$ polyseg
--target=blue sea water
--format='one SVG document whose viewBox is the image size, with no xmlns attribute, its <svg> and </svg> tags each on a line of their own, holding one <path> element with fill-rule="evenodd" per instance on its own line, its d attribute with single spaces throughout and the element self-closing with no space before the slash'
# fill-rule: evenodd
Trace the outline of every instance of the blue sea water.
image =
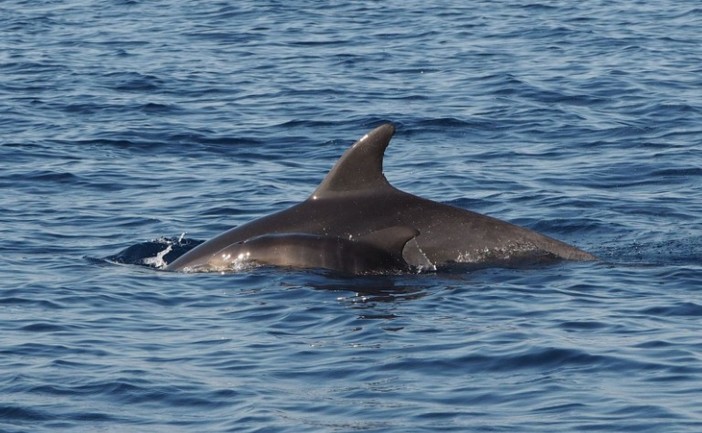
<svg viewBox="0 0 702 433">
<path fill-rule="evenodd" d="M 702 8 L 697 1 L 539 1 L 443 2 L 438 6 L 411 0 L 382 2 L 102 0 L 6 0 L 0 4 L 0 430 L 4 432 L 226 432 L 546 432 L 699 432 L 702 426 Z M 352 278 L 323 272 L 263 268 L 228 275 L 168 273 L 137 264 L 179 239 L 191 244 L 305 199 L 346 147 L 373 127 L 390 120 L 399 128 L 385 156 L 385 174 L 393 184 L 411 193 L 515 222 L 591 251 L 602 260 L 531 268 Z"/>
</svg>

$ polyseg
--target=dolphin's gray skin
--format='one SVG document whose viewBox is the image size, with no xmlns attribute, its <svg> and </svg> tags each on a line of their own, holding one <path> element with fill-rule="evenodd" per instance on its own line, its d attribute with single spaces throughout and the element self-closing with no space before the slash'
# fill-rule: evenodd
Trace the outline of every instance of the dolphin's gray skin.
<svg viewBox="0 0 702 433">
<path fill-rule="evenodd" d="M 356 240 L 389 227 L 411 227 L 420 233 L 404 245 L 402 256 L 408 265 L 422 269 L 434 269 L 455 263 L 461 263 L 476 267 L 505 266 L 562 259 L 571 260 L 595 260 L 594 256 L 577 248 L 527 229 L 490 217 L 418 197 L 399 190 L 389 184 L 382 172 L 383 155 L 396 128 L 391 124 L 385 124 L 368 133 L 347 150 L 308 199 L 287 209 L 234 228 L 203 243 L 167 265 L 166 270 L 193 270 L 208 264 L 226 247 L 258 236 L 280 233 L 296 233 Z"/>
<path fill-rule="evenodd" d="M 195 268 L 194 271 L 221 270 L 234 270 L 252 265 L 269 265 L 299 268 L 321 268 L 349 274 L 362 274 L 385 273 L 391 271 L 410 271 L 409 267 L 402 257 L 402 251 L 405 244 L 420 232 L 409 227 L 392 227 L 372 233 L 358 240 L 352 240 L 336 237 L 299 233 L 266 234 L 227 246 L 212 256 L 204 268 Z"/>
</svg>

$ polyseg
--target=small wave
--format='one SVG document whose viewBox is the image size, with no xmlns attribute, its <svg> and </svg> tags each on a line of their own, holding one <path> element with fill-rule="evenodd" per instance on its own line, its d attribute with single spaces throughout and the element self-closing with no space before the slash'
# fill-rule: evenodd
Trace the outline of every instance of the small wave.
<svg viewBox="0 0 702 433">
<path fill-rule="evenodd" d="M 19 180 L 25 180 L 31 182 L 53 182 L 61 184 L 77 183 L 80 178 L 75 174 L 67 172 L 62 172 L 51 170 L 39 170 L 17 175 L 14 177 Z"/>
<path fill-rule="evenodd" d="M 115 73 L 109 74 L 105 77 L 112 81 L 114 90 L 126 92 L 151 92 L 160 89 L 163 85 L 163 80 L 157 77 L 152 75 L 131 72 L 129 73 Z"/>
<path fill-rule="evenodd" d="M 21 330 L 28 332 L 46 333 L 53 332 L 59 332 L 67 330 L 67 327 L 54 324 L 55 323 L 40 322 L 36 322 L 38 323 L 33 323 L 22 327 Z"/>
<path fill-rule="evenodd" d="M 42 421 L 51 419 L 51 416 L 46 412 L 28 408 L 26 407 L 20 407 L 13 405 L 2 405 L 0 408 L 0 419 L 1 419 L 7 422 L 18 421 Z"/>
<path fill-rule="evenodd" d="M 683 302 L 674 305 L 662 306 L 657 306 L 648 308 L 642 312 L 647 316 L 658 316 L 673 317 L 677 316 L 690 317 L 702 317 L 702 305 L 692 302 Z"/>
</svg>

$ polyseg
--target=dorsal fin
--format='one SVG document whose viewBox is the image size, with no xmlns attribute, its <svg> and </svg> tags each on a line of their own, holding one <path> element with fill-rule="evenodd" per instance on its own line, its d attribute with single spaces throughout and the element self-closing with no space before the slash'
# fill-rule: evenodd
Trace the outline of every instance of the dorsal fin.
<svg viewBox="0 0 702 433">
<path fill-rule="evenodd" d="M 416 229 L 409 226 L 392 226 L 386 228 L 374 231 L 359 238 L 357 242 L 362 242 L 393 254 L 402 255 L 402 251 L 406 243 L 421 233 Z"/>
<path fill-rule="evenodd" d="M 310 197 L 314 199 L 325 198 L 366 190 L 391 187 L 382 172 L 384 152 L 395 130 L 393 124 L 387 123 L 374 129 L 360 139 L 344 153 Z"/>
</svg>

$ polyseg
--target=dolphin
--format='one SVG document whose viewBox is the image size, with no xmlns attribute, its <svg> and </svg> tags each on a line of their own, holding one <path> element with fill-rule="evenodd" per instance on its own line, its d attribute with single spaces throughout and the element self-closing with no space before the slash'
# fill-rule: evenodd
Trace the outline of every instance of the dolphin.
<svg viewBox="0 0 702 433">
<path fill-rule="evenodd" d="M 456 264 L 462 264 L 477 268 L 490 267 L 505 267 L 562 260 L 596 260 L 595 256 L 575 247 L 528 229 L 491 217 L 460 208 L 418 197 L 393 187 L 383 175 L 383 155 L 395 131 L 395 127 L 389 123 L 380 126 L 363 136 L 345 152 L 310 196 L 304 201 L 289 208 L 231 229 L 201 244 L 173 261 L 164 269 L 174 271 L 196 270 L 218 260 L 218 255 L 228 247 L 256 237 L 286 233 L 294 233 L 366 242 L 382 230 L 394 227 L 409 227 L 419 233 L 407 240 L 405 232 L 401 255 L 406 264 L 414 268 L 434 270 Z M 333 253 L 321 238 L 317 243 L 324 255 Z M 295 248 L 288 248 L 290 254 L 296 254 Z M 290 261 L 298 265 L 305 260 Z M 307 242 L 308 247 L 316 242 Z M 361 254 L 357 249 L 353 254 Z"/>
<path fill-rule="evenodd" d="M 331 270 L 341 273 L 361 275 L 367 274 L 410 271 L 409 267 L 402 257 L 402 250 L 407 241 L 420 233 L 411 227 L 390 227 L 370 234 L 357 240 L 346 239 L 338 237 L 298 233 L 265 234 L 229 245 L 213 255 L 206 264 L 199 268 L 193 268 L 194 271 L 226 270 L 237 270 L 251 266 L 271 265 L 298 268 L 317 268 Z"/>
</svg>

